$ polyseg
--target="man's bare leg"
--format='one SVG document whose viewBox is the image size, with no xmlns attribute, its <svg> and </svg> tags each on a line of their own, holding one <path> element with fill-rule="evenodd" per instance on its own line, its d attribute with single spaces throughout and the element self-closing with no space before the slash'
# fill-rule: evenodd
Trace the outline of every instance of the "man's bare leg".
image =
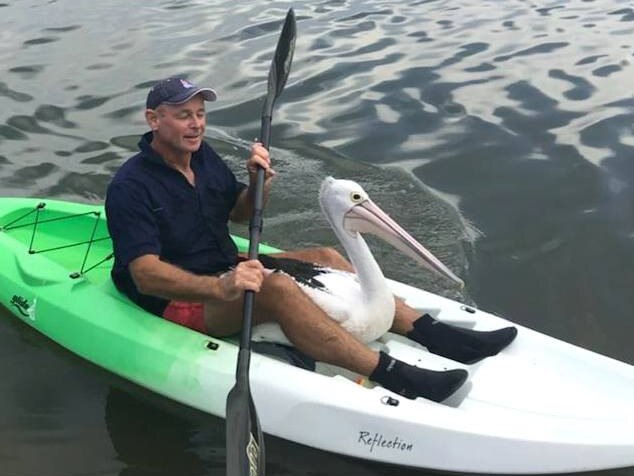
<svg viewBox="0 0 634 476">
<path fill-rule="evenodd" d="M 277 322 L 293 345 L 316 360 L 337 365 L 367 376 L 371 374 L 378 364 L 378 353 L 373 351 L 358 341 L 328 316 L 302 291 L 289 276 L 279 273 L 273 273 L 265 278 L 262 288 L 256 297 L 253 317 L 256 324 L 268 322 Z M 221 336 L 230 335 L 239 331 L 242 323 L 242 299 L 238 301 L 206 303 L 205 310 L 205 323 L 210 334 Z"/>
</svg>

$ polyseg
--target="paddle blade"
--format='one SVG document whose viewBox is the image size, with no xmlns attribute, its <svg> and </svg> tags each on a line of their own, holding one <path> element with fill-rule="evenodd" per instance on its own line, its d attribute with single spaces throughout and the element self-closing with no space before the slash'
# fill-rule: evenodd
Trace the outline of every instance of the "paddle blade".
<svg viewBox="0 0 634 476">
<path fill-rule="evenodd" d="M 250 391 L 248 380 L 248 368 L 243 371 L 239 372 L 239 376 L 235 385 L 230 392 L 227 399 L 226 416 L 226 446 L 227 450 L 226 463 L 226 476 L 265 476 L 265 453 L 264 442 L 260 425 Z M 244 366 L 244 359 L 248 360 L 248 356 L 242 354 L 239 359 Z M 241 349 L 240 354 L 249 351 Z"/>
<path fill-rule="evenodd" d="M 290 70 L 295 46 L 296 32 L 296 23 L 293 8 L 288 11 L 277 45 L 269 73 L 268 84 L 268 92 L 264 103 L 262 115 L 266 117 L 271 117 L 273 108 L 275 101 L 282 91 L 286 83 Z"/>
</svg>

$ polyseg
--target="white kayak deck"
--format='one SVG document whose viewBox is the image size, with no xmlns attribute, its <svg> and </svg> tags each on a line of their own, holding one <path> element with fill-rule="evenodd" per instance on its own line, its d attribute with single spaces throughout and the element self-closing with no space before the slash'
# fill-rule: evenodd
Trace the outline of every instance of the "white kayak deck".
<svg viewBox="0 0 634 476">
<path fill-rule="evenodd" d="M 367 382 L 358 383 L 358 376 L 329 365 L 318 364 L 318 374 L 274 363 L 270 358 L 255 356 L 252 365 L 252 390 L 264 430 L 286 438 L 327 450 L 400 465 L 478 473 L 530 474 L 571 472 L 634 466 L 634 367 L 544 335 L 518 325 L 520 333 L 514 343 L 498 355 L 469 366 L 434 355 L 403 337 L 389 334 L 373 345 L 406 362 L 433 369 L 464 368 L 470 372 L 470 379 L 457 393 L 441 404 L 422 399 L 410 400 Z M 440 319 L 480 330 L 496 329 L 513 323 L 450 300 L 392 281 L 393 290 L 411 305 Z M 275 383 L 269 378 L 276 373 Z"/>
</svg>

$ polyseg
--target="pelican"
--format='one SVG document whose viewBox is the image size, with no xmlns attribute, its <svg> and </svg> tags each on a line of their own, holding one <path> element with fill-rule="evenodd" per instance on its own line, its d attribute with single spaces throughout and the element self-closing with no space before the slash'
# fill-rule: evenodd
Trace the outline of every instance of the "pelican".
<svg viewBox="0 0 634 476">
<path fill-rule="evenodd" d="M 380 338 L 391 328 L 395 310 L 394 297 L 382 272 L 361 233 L 371 233 L 386 241 L 427 268 L 447 278 L 462 287 L 465 283 L 393 220 L 374 203 L 360 185 L 353 181 L 327 177 L 322 183 L 319 194 L 319 201 L 322 211 L 344 249 L 355 271 L 351 273 L 314 264 L 286 269 L 283 265 L 279 270 L 288 273 L 317 305 L 328 315 L 361 342 L 368 343 Z M 253 327 L 253 340 L 266 341 L 290 344 L 276 323 L 266 323 Z"/>
</svg>

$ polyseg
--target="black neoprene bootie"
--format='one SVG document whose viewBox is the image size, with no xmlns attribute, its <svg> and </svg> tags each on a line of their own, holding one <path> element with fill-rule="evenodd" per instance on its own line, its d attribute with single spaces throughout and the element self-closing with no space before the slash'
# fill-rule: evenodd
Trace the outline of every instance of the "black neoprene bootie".
<svg viewBox="0 0 634 476">
<path fill-rule="evenodd" d="M 423 345 L 432 353 L 466 364 L 473 364 L 483 359 L 497 354 L 514 340 L 517 334 L 517 330 L 514 326 L 491 331 L 477 331 L 459 327 L 444 323 L 433 318 L 429 314 L 425 314 L 414 322 L 414 329 L 407 333 L 407 337 Z"/>
<path fill-rule="evenodd" d="M 468 372 L 462 369 L 456 369 L 445 371 L 435 371 L 421 368 L 407 364 L 392 357 L 386 353 L 380 352 L 378 365 L 371 375 L 369 379 L 394 392 L 411 399 L 421 397 L 438 402 L 445 400 L 461 387 L 468 377 Z"/>
</svg>

